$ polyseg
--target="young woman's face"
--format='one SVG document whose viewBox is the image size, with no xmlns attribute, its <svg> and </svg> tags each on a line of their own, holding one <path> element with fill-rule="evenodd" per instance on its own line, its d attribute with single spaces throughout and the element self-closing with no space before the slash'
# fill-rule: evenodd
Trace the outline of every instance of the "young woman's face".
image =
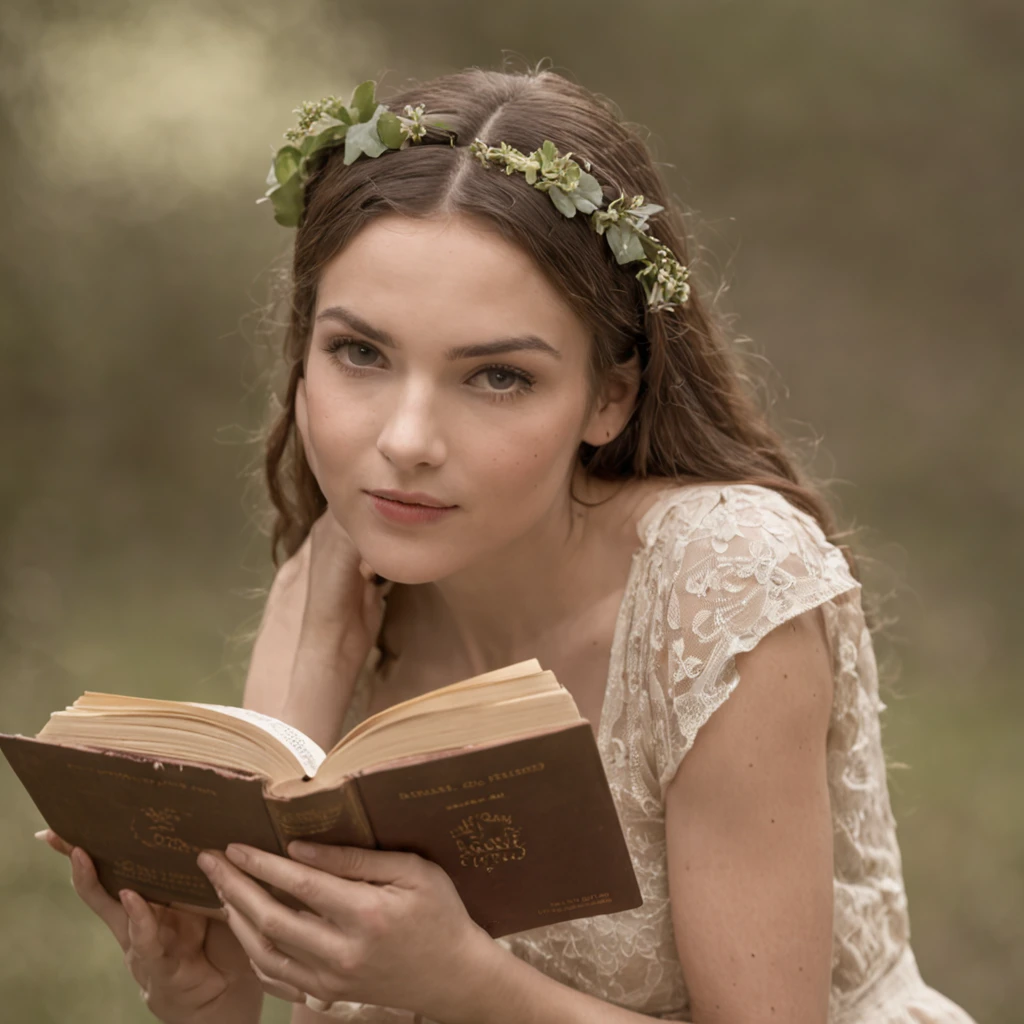
<svg viewBox="0 0 1024 1024">
<path fill-rule="evenodd" d="M 325 269 L 320 283 L 305 376 L 298 393 L 297 418 L 308 459 L 332 512 L 374 570 L 398 582 L 417 583 L 441 579 L 468 565 L 506 556 L 556 520 L 564 530 L 568 488 L 580 441 L 606 442 L 604 423 L 587 423 L 589 336 L 585 326 L 524 252 L 467 218 L 419 220 L 389 215 L 368 225 Z M 424 493 L 443 505 L 457 507 L 432 522 L 401 523 L 384 516 L 369 492 L 383 489 Z"/>
</svg>

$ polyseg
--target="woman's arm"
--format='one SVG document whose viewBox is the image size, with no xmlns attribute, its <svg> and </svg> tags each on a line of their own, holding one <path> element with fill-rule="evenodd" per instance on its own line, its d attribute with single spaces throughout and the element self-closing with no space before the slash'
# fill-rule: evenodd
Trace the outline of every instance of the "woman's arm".
<svg viewBox="0 0 1024 1024">
<path fill-rule="evenodd" d="M 243 707 L 279 718 L 284 708 L 301 629 L 308 579 L 309 544 L 305 542 L 296 554 L 278 569 L 268 594 L 261 623 L 253 645 L 243 696 Z"/>
<path fill-rule="evenodd" d="M 330 747 L 337 739 L 361 662 L 353 666 L 347 662 L 359 659 L 360 651 L 347 656 L 342 641 L 342 625 L 337 615 L 338 589 L 323 584 L 323 574 L 313 581 L 315 590 L 311 596 L 310 563 L 314 557 L 323 565 L 332 556 L 339 567 L 342 587 L 351 573 L 344 557 L 338 560 L 338 541 L 333 520 L 322 519 L 320 530 L 326 529 L 332 535 L 325 539 L 316 526 L 293 556 L 278 569 L 269 591 L 260 628 L 254 642 L 244 690 L 243 706 L 281 719 L 303 731 L 322 746 Z M 292 1009 L 291 1024 L 321 1024 L 328 1018 L 299 1003 Z M 369 571 L 364 562 L 360 582 L 351 582 L 364 587 Z M 381 1019 L 393 1024 L 399 1020 L 394 1011 Z M 378 601 L 386 595 L 389 587 L 376 588 Z M 369 619 L 368 628 L 379 627 L 379 620 Z M 414 1014 L 404 1015 L 409 1024 L 414 1024 Z"/>
<path fill-rule="evenodd" d="M 253 648 L 243 699 L 244 706 L 275 716 L 300 730 L 326 749 L 337 741 L 356 681 L 379 632 L 390 584 L 375 586 L 369 582 L 374 573 L 328 510 L 318 519 L 298 551 L 278 570 L 268 595 L 263 620 Z"/>
<path fill-rule="evenodd" d="M 677 949 L 687 982 L 694 1021 L 707 1024 L 796 1021 L 825 1024 L 828 1012 L 832 948 L 833 866 L 832 827 L 826 772 L 826 741 L 833 696 L 832 671 L 820 608 L 783 623 L 735 661 L 741 680 L 728 700 L 703 726 L 666 793 L 666 824 L 670 888 Z"/>
</svg>

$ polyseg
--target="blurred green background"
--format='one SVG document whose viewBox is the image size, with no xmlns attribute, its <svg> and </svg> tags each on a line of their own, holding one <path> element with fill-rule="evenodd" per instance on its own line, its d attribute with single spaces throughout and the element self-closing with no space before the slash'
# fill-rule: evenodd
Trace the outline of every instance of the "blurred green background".
<svg viewBox="0 0 1024 1024">
<path fill-rule="evenodd" d="M 884 729 L 897 811 L 916 950 L 924 978 L 991 1024 L 1024 1021 L 1024 828 L 1019 689 L 1024 443 L 1021 323 L 1010 302 L 1022 279 L 1024 8 L 1009 0 L 822 3 L 818 0 L 641 0 L 579 4 L 290 0 L 185 0 L 175 3 L 6 0 L 0 20 L 0 189 L 4 198 L 0 285 L 4 356 L 0 387 L 0 677 L 4 731 L 32 733 L 86 688 L 237 703 L 270 559 L 256 523 L 258 447 L 250 442 L 263 417 L 267 325 L 259 312 L 292 238 L 256 200 L 270 157 L 300 100 L 347 91 L 367 76 L 391 86 L 469 65 L 523 69 L 543 60 L 617 102 L 627 120 L 644 125 L 701 246 L 704 278 L 724 288 L 719 302 L 762 365 L 782 428 L 805 439 L 815 473 L 830 480 L 843 524 L 859 527 L 869 580 L 898 621 L 877 644 L 886 675 Z M 0 772 L 4 841 L 0 850 L 0 1012 L 9 1021 L 149 1021 L 112 939 L 71 892 L 66 862 L 31 839 L 41 819 L 5 764 Z M 269 1001 L 265 1020 L 284 1021 L 286 1006 Z"/>
</svg>

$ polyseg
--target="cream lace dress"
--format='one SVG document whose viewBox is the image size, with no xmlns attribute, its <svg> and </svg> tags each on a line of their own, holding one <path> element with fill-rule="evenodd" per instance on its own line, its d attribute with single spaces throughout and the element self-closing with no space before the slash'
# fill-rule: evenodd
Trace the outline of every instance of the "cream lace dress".
<svg viewBox="0 0 1024 1024">
<path fill-rule="evenodd" d="M 740 683 L 734 659 L 786 620 L 822 605 L 834 666 L 834 701 L 827 741 L 827 767 L 834 836 L 834 918 L 829 1024 L 973 1024 L 969 1014 L 922 981 L 910 946 L 907 903 L 880 739 L 878 680 L 874 651 L 862 612 L 859 589 L 837 547 L 829 543 L 815 521 L 772 490 L 756 485 L 686 484 L 661 491 L 638 524 L 639 538 L 617 620 L 597 741 L 645 902 L 638 909 L 530 930 L 497 940 L 520 958 L 567 985 L 655 1019 L 690 1021 L 687 987 L 674 942 L 666 859 L 663 794 L 702 726 Z M 310 997 L 309 1006 L 350 1022 L 412 1021 L 411 1013 L 355 1003 L 325 1005 Z M 344 729 L 350 729 L 366 715 L 375 656 L 358 684 Z"/>
</svg>

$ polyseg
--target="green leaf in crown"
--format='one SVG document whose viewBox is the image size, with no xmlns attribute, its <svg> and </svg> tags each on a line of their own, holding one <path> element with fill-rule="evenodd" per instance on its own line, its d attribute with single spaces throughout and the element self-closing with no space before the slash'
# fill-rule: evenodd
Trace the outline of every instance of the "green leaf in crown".
<svg viewBox="0 0 1024 1024">
<path fill-rule="evenodd" d="M 371 79 L 356 86 L 348 105 L 333 95 L 314 101 L 306 101 L 294 111 L 298 116 L 297 126 L 283 133 L 288 143 L 274 154 L 266 183 L 270 187 L 256 203 L 271 201 L 276 222 L 287 227 L 297 227 L 302 218 L 305 185 L 329 149 L 344 144 L 344 164 L 349 165 L 361 156 L 377 157 L 390 150 L 397 150 L 424 139 L 428 127 L 445 128 L 443 121 L 425 117 L 423 106 L 406 106 L 401 116 L 375 100 L 375 84 Z"/>
<path fill-rule="evenodd" d="M 643 196 L 628 197 L 621 195 L 604 208 L 604 198 L 600 184 L 590 173 L 590 161 L 582 162 L 585 169 L 571 159 L 571 152 L 560 156 L 553 142 L 546 140 L 538 150 L 526 155 L 503 142 L 493 148 L 477 138 L 468 148 L 485 167 L 492 163 L 504 166 L 506 174 L 523 173 L 527 183 L 548 194 L 554 206 L 565 216 L 571 218 L 578 212 L 590 215 L 591 224 L 597 233 L 604 236 L 618 264 L 640 262 L 644 264 L 635 276 L 642 283 L 650 309 L 655 310 L 685 304 L 689 297 L 689 272 L 659 240 L 648 232 L 648 218 L 664 210 L 659 204 L 647 204 Z"/>
<path fill-rule="evenodd" d="M 476 138 L 467 148 L 484 166 L 501 165 L 507 175 L 522 173 L 527 183 L 548 195 L 555 208 L 568 219 L 579 213 L 589 216 L 592 229 L 603 235 L 618 264 L 642 263 L 636 275 L 642 286 L 652 311 L 686 304 L 690 295 L 689 269 L 678 262 L 671 250 L 648 231 L 648 218 L 664 211 L 662 205 L 646 203 L 642 195 L 628 198 L 623 194 L 606 206 L 601 185 L 590 172 L 590 161 L 573 161 L 571 151 L 561 155 L 552 141 L 546 139 L 538 149 L 526 155 L 503 141 L 493 147 Z M 367 81 L 356 86 L 348 105 L 331 95 L 315 102 L 307 101 L 293 112 L 299 115 L 297 127 L 284 132 L 287 143 L 275 152 L 267 179 L 268 190 L 257 202 L 271 201 L 277 223 L 294 228 L 302 221 L 305 185 L 323 156 L 333 147 L 344 145 L 343 164 L 349 165 L 362 156 L 374 158 L 424 140 L 428 126 L 448 130 L 443 121 L 425 117 L 423 105 L 406 105 L 400 116 L 375 100 L 375 82 Z M 449 132 L 449 143 L 455 145 L 455 133 Z"/>
</svg>

